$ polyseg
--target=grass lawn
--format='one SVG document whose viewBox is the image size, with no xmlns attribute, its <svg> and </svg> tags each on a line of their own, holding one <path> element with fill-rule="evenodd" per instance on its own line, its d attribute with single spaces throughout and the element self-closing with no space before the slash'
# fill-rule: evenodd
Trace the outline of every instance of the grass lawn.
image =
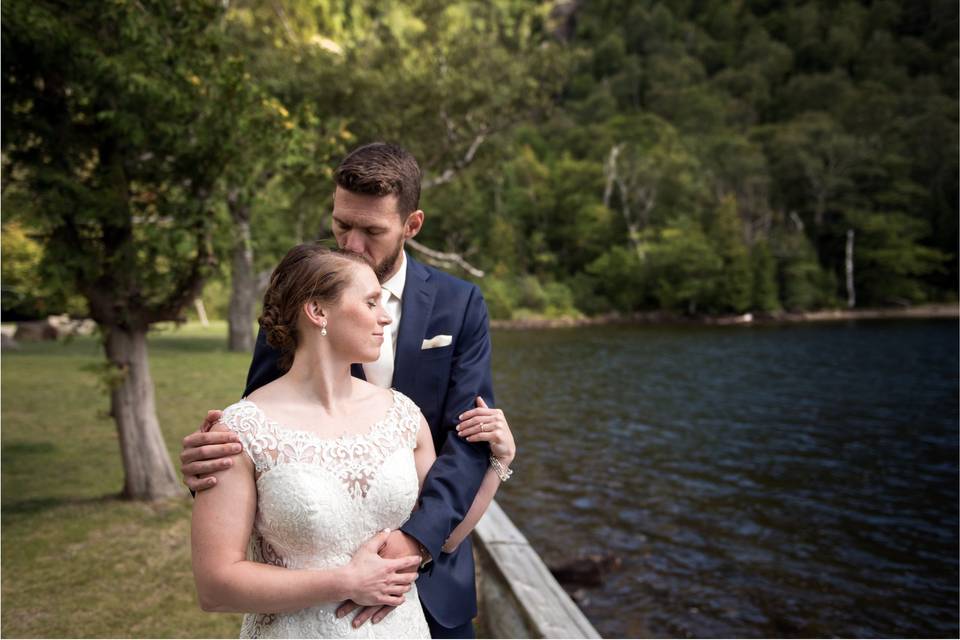
<svg viewBox="0 0 960 640">
<path fill-rule="evenodd" d="M 3 352 L 0 370 L 2 471 L 2 627 L 2 637 L 237 637 L 241 616 L 203 613 L 197 606 L 189 559 L 189 524 L 191 499 L 184 488 L 184 497 L 152 505 L 118 500 L 123 474 L 115 426 L 108 414 L 110 402 L 95 370 L 105 359 L 97 338 L 80 338 L 68 342 L 22 344 L 19 350 Z M 226 352 L 226 325 L 221 322 L 208 328 L 192 325 L 155 331 L 150 338 L 150 355 L 160 421 L 172 460 L 179 454 L 179 439 L 196 428 L 208 408 L 221 408 L 235 401 L 242 390 L 250 355 Z"/>
</svg>

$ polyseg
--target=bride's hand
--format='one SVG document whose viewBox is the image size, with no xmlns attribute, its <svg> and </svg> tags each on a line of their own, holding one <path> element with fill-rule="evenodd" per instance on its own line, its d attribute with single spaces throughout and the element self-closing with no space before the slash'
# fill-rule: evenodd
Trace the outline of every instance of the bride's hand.
<svg viewBox="0 0 960 640">
<path fill-rule="evenodd" d="M 516 449 L 512 432 L 502 410 L 489 408 L 482 398 L 477 396 L 477 408 L 464 412 L 460 417 L 461 421 L 457 427 L 458 436 L 470 442 L 487 441 L 490 445 L 492 455 L 499 459 L 504 466 L 509 466 L 516 454 Z"/>
<path fill-rule="evenodd" d="M 359 549 L 345 568 L 345 576 L 348 598 L 363 606 L 380 605 L 398 606 L 404 602 L 403 594 L 410 590 L 412 584 L 418 576 L 416 570 L 421 560 L 419 556 L 407 556 L 396 559 L 383 559 L 378 554 L 379 550 L 385 543 L 390 532 L 386 530 L 375 536 Z M 414 571 L 405 573 L 401 572 L 412 567 Z"/>
</svg>

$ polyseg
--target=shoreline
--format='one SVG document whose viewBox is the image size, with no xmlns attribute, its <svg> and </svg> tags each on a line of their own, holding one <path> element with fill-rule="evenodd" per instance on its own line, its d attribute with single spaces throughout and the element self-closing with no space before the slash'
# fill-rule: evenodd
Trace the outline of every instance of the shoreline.
<svg viewBox="0 0 960 640">
<path fill-rule="evenodd" d="M 490 328 L 498 330 L 514 330 L 616 325 L 672 325 L 719 326 L 744 325 L 748 326 L 816 322 L 887 319 L 960 319 L 960 303 L 941 303 L 902 308 L 838 309 L 801 312 L 782 312 L 757 314 L 685 316 L 674 312 L 660 311 L 638 312 L 624 314 L 615 312 L 592 317 L 535 318 L 508 320 L 490 319 Z"/>
</svg>

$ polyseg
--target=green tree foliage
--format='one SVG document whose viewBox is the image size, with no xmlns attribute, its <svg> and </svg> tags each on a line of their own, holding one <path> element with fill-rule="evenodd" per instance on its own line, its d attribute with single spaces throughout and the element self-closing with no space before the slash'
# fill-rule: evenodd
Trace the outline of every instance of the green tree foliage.
<svg viewBox="0 0 960 640">
<path fill-rule="evenodd" d="M 70 295 L 71 287 L 44 273 L 44 245 L 30 235 L 20 221 L 7 219 L 2 226 L 2 279 L 2 312 L 5 320 L 40 318 L 65 311 L 78 316 L 85 316 L 86 304 L 80 295 Z"/>
<path fill-rule="evenodd" d="M 755 243 L 750 253 L 751 283 L 750 303 L 749 308 L 762 312 L 771 312 L 778 311 L 781 306 L 776 274 L 776 263 L 768 245 L 765 241 Z"/>
<path fill-rule="evenodd" d="M 124 494 L 133 498 L 159 498 L 181 491 L 158 428 L 146 350 L 146 331 L 153 322 L 176 319 L 195 296 L 216 257 L 215 237 L 226 229 L 209 203 L 230 155 L 224 144 L 236 116 L 235 98 L 242 93 L 242 70 L 235 60 L 224 56 L 216 26 L 220 4 L 195 2 L 147 2 L 75 3 L 67 8 L 56 3 L 12 0 L 3 4 L 3 142 L 5 178 L 26 195 L 33 228 L 43 243 L 44 269 L 84 297 L 102 332 L 110 368 L 111 412 L 117 423 L 126 476 Z"/>
<path fill-rule="evenodd" d="M 931 288 L 922 278 L 944 270 L 949 257 L 935 248 L 923 245 L 919 240 L 930 233 L 924 220 L 896 212 L 869 213 L 850 211 L 847 216 L 849 224 L 856 231 L 855 272 L 855 281 L 858 297 L 868 304 L 883 305 L 925 302 L 930 299 Z"/>
<path fill-rule="evenodd" d="M 854 274 L 861 305 L 902 304 L 955 297 L 957 286 L 958 137 L 956 3 L 859 2 L 774 4 L 729 2 L 667 3 L 606 0 L 577 4 L 570 45 L 575 63 L 557 108 L 540 126 L 521 132 L 493 192 L 497 229 L 509 220 L 511 262 L 491 234 L 477 234 L 480 256 L 498 256 L 495 265 L 568 282 L 578 307 L 587 313 L 667 307 L 685 313 L 799 310 L 835 306 L 843 296 L 846 231 L 855 231 Z M 490 220 L 479 207 L 472 214 Z"/>
<path fill-rule="evenodd" d="M 291 243 L 327 235 L 332 191 L 332 168 L 349 147 L 376 139 L 402 143 L 417 155 L 426 173 L 424 200 L 431 221 L 421 239 L 437 249 L 460 251 L 474 234 L 485 233 L 489 183 L 495 168 L 491 157 L 478 161 L 478 152 L 504 141 L 514 126 L 550 108 L 551 92 L 558 90 L 565 54 L 534 24 L 540 12 L 536 4 L 519 3 L 358 2 L 346 7 L 323 1 L 233 2 L 224 17 L 230 50 L 244 60 L 249 94 L 268 108 L 247 110 L 258 117 L 237 123 L 229 179 L 224 181 L 224 198 L 236 230 L 232 267 L 231 346 L 248 349 L 253 272 L 271 268 Z M 452 206 L 435 207 L 431 201 L 432 185 L 450 185 L 439 201 Z M 461 170 L 468 165 L 487 168 L 461 180 Z M 516 270 L 512 258 L 501 268 Z M 241 338 L 236 326 L 248 333 Z"/>
<path fill-rule="evenodd" d="M 152 321 L 174 319 L 206 269 L 217 219 L 209 210 L 209 198 L 227 157 L 219 142 L 230 126 L 231 103 L 239 78 L 233 65 L 220 59 L 216 40 L 205 33 L 217 10 L 196 3 L 143 5 L 136 3 L 113 3 L 107 8 L 77 5 L 66 20 L 61 9 L 42 3 L 8 2 L 4 7 L 4 147 L 9 179 L 31 193 L 34 226 L 44 241 L 51 268 L 72 279 L 91 304 L 91 312 L 98 320 L 122 326 L 143 326 Z"/>
<path fill-rule="evenodd" d="M 860 305 L 951 298 L 957 287 L 957 132 L 957 46 L 942 25 L 957 25 L 957 9 L 948 3 L 806 3 L 786 6 L 722 1 L 680 4 L 607 0 L 576 4 L 573 20 L 557 26 L 549 15 L 544 23 L 565 39 L 572 65 L 556 104 L 541 121 L 519 127 L 479 153 L 476 163 L 427 195 L 428 212 L 445 248 L 462 253 L 496 276 L 479 281 L 505 318 L 523 306 L 526 273 L 542 283 L 566 283 L 581 312 L 670 308 L 684 313 L 798 310 L 835 306 L 843 296 L 845 238 L 848 228 L 860 233 L 863 216 L 883 227 L 893 210 L 911 219 L 900 252 L 871 253 L 876 231 L 855 245 L 855 278 L 863 289 Z M 873 295 L 868 281 L 889 281 L 885 273 L 902 273 L 901 294 Z"/>
<path fill-rule="evenodd" d="M 697 222 L 688 218 L 681 218 L 673 225 L 666 227 L 651 235 L 651 241 L 647 249 L 648 263 L 644 268 L 645 282 L 658 306 L 664 309 L 689 313 L 708 312 L 717 312 L 716 304 L 718 289 L 723 273 L 723 259 L 715 250 L 703 229 Z"/>
<path fill-rule="evenodd" d="M 749 249 L 744 240 L 744 231 L 737 212 L 737 204 L 735 198 L 728 196 L 721 202 L 709 227 L 709 234 L 713 242 L 714 250 L 721 262 L 721 271 L 717 278 L 713 306 L 722 310 L 741 313 L 751 308 L 754 281 Z"/>
<path fill-rule="evenodd" d="M 800 230 L 784 227 L 778 231 L 772 239 L 772 252 L 777 261 L 778 283 L 782 305 L 787 311 L 800 311 L 834 306 L 838 304 L 837 276 L 821 266 L 812 243 L 808 237 Z"/>
<path fill-rule="evenodd" d="M 181 157 L 193 146 L 200 157 L 212 138 L 229 162 L 199 190 L 152 176 L 159 189 L 140 176 L 131 183 L 162 197 L 148 206 L 163 208 L 165 199 L 189 200 L 211 220 L 231 220 L 235 233 L 216 235 L 210 256 L 232 250 L 250 263 L 233 288 L 245 290 L 295 242 L 328 235 L 332 167 L 351 146 L 382 138 L 410 147 L 425 169 L 422 203 L 428 221 L 418 240 L 437 250 L 457 253 L 488 274 L 479 280 L 496 318 L 667 308 L 682 313 L 739 313 L 831 307 L 844 298 L 846 232 L 854 230 L 854 278 L 860 306 L 955 299 L 958 286 L 958 79 L 957 4 L 943 0 L 768 3 L 709 0 L 676 3 L 618 0 L 564 3 L 538 0 L 450 1 L 235 0 L 208 19 L 218 36 L 218 55 L 189 61 L 175 53 L 155 70 L 156 52 L 131 43 L 163 39 L 133 31 L 114 41 L 103 77 L 125 77 L 117 107 L 84 113 L 85 122 L 122 130 L 131 149 L 177 147 L 150 158 Z M 22 25 L 36 45 L 30 61 L 82 49 L 64 35 L 92 18 L 86 6 L 58 12 L 64 25 L 33 18 L 23 2 L 4 7 L 5 34 Z M 55 113 L 30 108 L 16 94 L 36 89 L 4 81 L 4 122 L 56 120 Z M 195 134 L 158 144 L 151 123 L 126 114 L 136 107 L 167 122 L 190 112 Z M 5 162 L 13 162 L 31 139 L 19 124 L 4 131 Z M 160 35 L 186 20 L 187 8 L 159 12 L 147 4 Z M 190 249 L 181 231 L 152 227 L 150 242 Z M 82 161 L 43 197 L 87 184 Z M 46 246 L 44 216 L 26 216 L 22 228 Z M 160 93 L 153 79 L 160 73 L 180 73 L 180 84 Z M 146 252 L 161 273 L 187 263 Z M 105 17 L 140 5 L 117 0 Z M 219 266 L 217 287 L 223 292 L 229 269 Z M 5 66 L 30 64 L 9 56 Z M 66 261 L 64 274 L 82 266 Z"/>
</svg>

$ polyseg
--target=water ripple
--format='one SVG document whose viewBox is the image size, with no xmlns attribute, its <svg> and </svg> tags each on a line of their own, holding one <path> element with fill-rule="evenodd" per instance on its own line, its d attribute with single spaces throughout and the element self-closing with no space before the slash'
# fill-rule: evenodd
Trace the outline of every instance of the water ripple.
<svg viewBox="0 0 960 640">
<path fill-rule="evenodd" d="M 876 322 L 810 326 L 733 328 L 606 328 L 494 333 L 494 373 L 499 405 L 505 409 L 518 438 L 517 479 L 503 488 L 499 499 L 548 562 L 560 562 L 575 553 L 615 553 L 624 563 L 600 588 L 587 590 L 584 609 L 604 636 L 739 637 L 859 636 L 958 636 L 958 486 L 958 350 L 956 322 Z"/>
</svg>

